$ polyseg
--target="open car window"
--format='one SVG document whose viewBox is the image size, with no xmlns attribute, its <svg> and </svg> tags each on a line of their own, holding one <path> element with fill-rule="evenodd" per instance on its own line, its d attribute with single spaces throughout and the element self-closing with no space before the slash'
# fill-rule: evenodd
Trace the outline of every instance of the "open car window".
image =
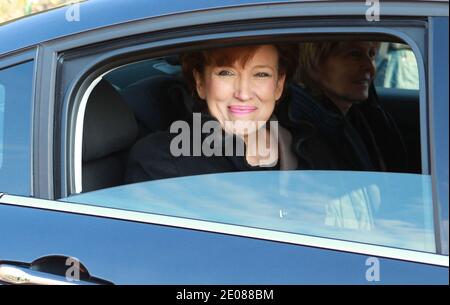
<svg viewBox="0 0 450 305">
<path fill-rule="evenodd" d="M 380 48 L 387 52 L 375 58 L 380 77 L 374 80 L 380 105 L 389 113 L 403 136 L 410 166 L 403 172 L 325 170 L 249 171 L 182 176 L 131 184 L 124 180 L 129 153 L 141 139 L 170 130 L 173 123 L 189 119 L 193 112 L 192 96 L 182 73 L 180 58 L 182 53 L 143 59 L 117 67 L 98 78 L 84 98 L 87 103 L 83 117 L 82 145 L 74 147 L 80 151 L 75 154 L 75 165 L 79 170 L 75 192 L 60 200 L 64 201 L 160 215 L 276 231 L 316 237 L 432 253 L 439 252 L 436 248 L 434 213 L 430 176 L 427 169 L 426 148 L 422 141 L 426 126 L 421 126 L 424 104 L 418 91 L 426 87 L 418 82 L 421 63 L 409 46 L 390 42 L 382 42 Z M 411 52 L 406 63 L 400 53 L 394 56 L 388 52 Z M 412 77 L 408 84 L 400 75 L 406 74 Z M 415 73 L 405 71 L 411 68 Z M 149 152 L 148 159 L 153 159 Z"/>
</svg>

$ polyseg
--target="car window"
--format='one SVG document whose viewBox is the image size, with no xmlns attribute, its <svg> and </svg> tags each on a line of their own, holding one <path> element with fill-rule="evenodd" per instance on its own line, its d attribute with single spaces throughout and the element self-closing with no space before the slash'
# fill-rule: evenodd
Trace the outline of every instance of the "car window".
<svg viewBox="0 0 450 305">
<path fill-rule="evenodd" d="M 435 252 L 431 190 L 431 180 L 430 176 L 387 173 L 332 171 L 269 171 L 265 172 L 245 172 L 203 175 L 145 182 L 76 195 L 63 199 L 65 201 L 164 215 L 180 217 L 250 227 L 373 244 L 420 251 Z"/>
<path fill-rule="evenodd" d="M 403 59 L 387 53 L 384 70 L 378 70 L 384 78 L 397 79 L 377 87 L 375 96 L 381 107 L 375 107 L 377 112 L 364 123 L 353 121 L 360 127 L 370 124 L 378 135 L 379 150 L 397 156 L 388 162 L 403 164 L 389 168 L 381 161 L 380 169 L 368 170 L 358 169 L 345 171 L 328 161 L 335 157 L 352 164 L 354 159 L 343 151 L 355 143 L 335 146 L 343 150 L 322 159 L 331 167 L 312 170 L 299 166 L 286 171 L 265 170 L 252 172 L 246 171 L 224 174 L 209 172 L 195 162 L 195 155 L 175 160 L 164 155 L 152 155 L 154 147 L 170 147 L 166 142 L 158 142 L 175 123 L 192 118 L 195 106 L 194 94 L 190 92 L 186 75 L 182 74 L 180 59 L 184 58 L 182 54 L 153 58 L 118 67 L 103 75 L 91 84 L 93 88 L 83 100 L 87 102 L 84 118 L 82 152 L 78 153 L 78 172 L 83 173 L 69 196 L 60 200 L 128 210 L 273 230 L 427 252 L 436 252 L 433 218 L 433 203 L 431 193 L 431 177 L 424 168 L 421 131 L 427 127 L 421 125 L 421 104 L 426 102 L 416 90 L 404 90 L 406 82 L 401 79 Z M 371 145 L 372 132 L 367 132 L 362 139 Z M 382 127 L 371 121 L 381 119 L 390 121 Z M 139 162 L 130 163 L 130 156 L 143 155 Z M 131 163 L 137 175 L 127 179 Z M 367 43 L 355 39 L 357 48 L 365 47 Z M 356 60 L 353 54 L 344 52 L 346 60 Z M 127 185 L 123 184 L 150 179 L 162 179 Z M 279 116 L 281 126 L 286 123 L 287 117 Z M 412 53 L 417 75 L 419 70 L 416 58 Z M 152 145 L 144 144 L 150 136 Z M 146 149 L 135 150 L 137 144 Z M 205 145 L 206 140 L 198 145 L 203 149 Z M 301 152 L 295 150 L 297 161 Z M 397 47 L 394 52 L 407 50 Z M 147 176 L 139 181 L 142 172 Z M 160 159 L 168 162 L 158 165 Z M 203 173 L 198 175 L 197 166 Z M 323 40 L 327 43 L 337 40 Z M 391 43 L 382 43 L 385 47 Z M 290 91 L 288 96 L 296 92 Z"/>
<path fill-rule="evenodd" d="M 0 71 L 0 191 L 12 194 L 23 195 L 30 195 L 30 170 L 31 164 L 30 160 L 31 138 L 31 108 L 32 92 L 33 62 L 29 62 L 1 70 Z"/>
<path fill-rule="evenodd" d="M 380 44 L 379 52 L 376 59 L 377 71 L 376 78 L 374 82 L 376 86 L 386 88 L 406 89 L 419 90 L 419 76 L 417 62 L 413 50 L 407 44 L 397 43 L 389 43 L 385 42 Z"/>
</svg>

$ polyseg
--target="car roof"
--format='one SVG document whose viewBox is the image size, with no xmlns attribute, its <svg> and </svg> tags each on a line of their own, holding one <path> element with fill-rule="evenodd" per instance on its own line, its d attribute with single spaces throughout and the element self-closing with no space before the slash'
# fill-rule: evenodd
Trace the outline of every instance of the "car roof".
<svg viewBox="0 0 450 305">
<path fill-rule="evenodd" d="M 24 48 L 57 38 L 94 29 L 136 20 L 179 13 L 183 12 L 205 10 L 219 8 L 245 6 L 253 4 L 265 5 L 270 4 L 300 2 L 349 2 L 347 1 L 305 0 L 219 0 L 172 0 L 168 1 L 154 0 L 89 0 L 78 3 L 80 22 L 68 22 L 65 17 L 69 9 L 68 5 L 8 22 L 0 26 L 0 55 Z M 415 1 L 418 2 L 449 2 L 438 0 Z"/>
</svg>

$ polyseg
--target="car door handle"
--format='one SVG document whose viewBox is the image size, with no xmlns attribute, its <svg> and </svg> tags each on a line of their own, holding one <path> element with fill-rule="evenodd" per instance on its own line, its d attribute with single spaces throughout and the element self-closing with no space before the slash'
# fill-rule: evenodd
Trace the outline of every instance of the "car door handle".
<svg viewBox="0 0 450 305">
<path fill-rule="evenodd" d="M 23 284 L 36 285 L 97 285 L 97 283 L 90 282 L 81 280 L 70 280 L 65 277 L 44 272 L 37 271 L 24 267 L 17 266 L 13 265 L 4 264 L 0 264 L 0 281 L 8 284 L 25 285 Z"/>
<path fill-rule="evenodd" d="M 32 285 L 90 285 L 113 284 L 112 282 L 96 277 L 90 275 L 87 268 L 80 262 L 74 258 L 58 255 L 52 255 L 39 258 L 30 263 L 11 261 L 0 261 L 0 283 L 23 285 L 31 284 Z M 73 262 L 77 262 L 77 267 L 68 267 L 68 262 Z M 75 269 L 78 272 L 72 274 Z"/>
</svg>

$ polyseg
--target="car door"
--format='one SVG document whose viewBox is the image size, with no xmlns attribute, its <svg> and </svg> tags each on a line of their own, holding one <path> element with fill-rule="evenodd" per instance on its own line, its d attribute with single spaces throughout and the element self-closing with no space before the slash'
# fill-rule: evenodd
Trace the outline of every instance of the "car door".
<svg viewBox="0 0 450 305">
<path fill-rule="evenodd" d="M 382 258 L 392 252 L 389 248 L 365 247 L 356 243 L 341 242 L 331 239 L 304 237 L 294 237 L 290 233 L 270 232 L 237 226 L 130 212 L 70 203 L 59 203 L 5 195 L 2 199 L 2 232 L 9 232 L 2 237 L 2 265 L 16 266 L 20 263 L 31 263 L 41 257 L 60 255 L 66 257 L 63 261 L 49 259 L 46 265 L 55 266 L 64 263 L 64 273 L 60 274 L 60 280 L 64 282 L 76 281 L 76 273 L 71 269 L 79 259 L 92 276 L 118 284 L 310 284 L 431 283 L 445 283 L 448 279 L 448 267 L 432 265 L 442 264 L 443 260 L 431 255 L 424 254 L 422 258 L 414 251 L 396 251 L 397 259 Z M 38 276 L 41 284 L 53 277 L 42 272 Z M 419 259 L 423 263 L 402 261 L 406 259 Z"/>
<path fill-rule="evenodd" d="M 164 50 L 166 55 L 182 45 L 188 48 L 192 41 L 225 41 L 230 38 L 256 41 L 260 36 L 271 40 L 277 35 L 310 34 L 309 20 L 300 19 L 294 26 L 281 16 L 301 7 L 301 4 L 276 5 L 271 23 L 257 21 L 268 12 L 259 6 L 182 14 L 134 24 L 120 25 L 53 41 L 40 46 L 38 59 L 33 51 L 8 58 L 8 63 L 0 66 L 0 112 L 3 98 L 3 144 L 0 149 L 4 167 L 0 167 L 1 188 L 0 207 L 1 222 L 0 265 L 1 282 L 10 283 L 73 283 L 160 284 L 285 284 L 448 283 L 448 252 L 440 238 L 448 238 L 448 173 L 441 164 L 448 164 L 448 150 L 436 143 L 448 138 L 448 113 L 439 108 L 448 106 L 436 91 L 443 90 L 448 95 L 448 87 L 425 83 L 425 67 L 421 71 L 421 137 L 428 140 L 427 124 L 441 124 L 447 119 L 447 129 L 433 128 L 431 146 L 422 145 L 422 160 L 432 159 L 431 169 L 426 162 L 421 173 L 413 177 L 394 174 L 365 175 L 342 172 L 321 174 L 317 173 L 268 174 L 258 173 L 182 178 L 160 183 L 148 183 L 80 193 L 80 175 L 76 168 L 82 157 L 76 153 L 77 124 L 83 116 L 82 107 L 83 96 L 97 77 L 116 67 L 107 63 L 139 61 L 143 53 Z M 324 212 L 337 200 L 341 201 L 353 196 L 365 196 L 373 183 L 384 196 L 382 202 L 389 226 L 403 230 L 399 235 L 385 235 L 357 234 L 357 238 L 344 227 L 336 235 L 329 223 L 339 219 Z M 397 27 L 389 25 L 366 27 L 363 32 L 396 34 L 413 43 L 417 38 L 406 22 Z M 337 34 L 361 32 L 345 17 L 334 19 Z M 434 52 L 436 42 L 422 41 L 434 58 L 423 62 L 433 67 L 449 52 Z M 448 32 L 448 16 L 438 19 L 430 18 L 433 33 Z M 308 223 L 300 208 L 311 209 L 316 220 L 309 226 L 297 227 L 297 223 Z M 401 224 L 404 214 L 401 208 L 411 202 L 416 213 Z M 227 189 L 232 198 L 220 197 L 225 185 L 246 186 L 238 191 Z M 225 216 L 210 209 L 213 202 L 223 202 Z M 15 93 L 23 103 L 9 107 L 10 92 Z M 198 209 L 201 202 L 205 207 L 194 218 L 184 204 Z M 327 33 L 330 29 L 328 20 L 315 29 L 318 34 Z M 448 76 L 448 71 L 434 70 L 434 79 Z M 203 25 L 198 32 L 185 32 L 192 24 Z M 203 183 L 213 183 L 208 190 L 192 190 Z M 262 202 L 266 205 L 243 208 L 247 202 Z M 20 133 L 13 127 L 19 119 L 24 121 Z M 142 40 L 136 43 L 125 38 L 135 34 Z M 254 21 L 248 23 L 242 15 L 251 12 Z M 301 203 L 295 208 L 283 206 L 284 202 Z M 432 105 L 433 116 L 426 117 L 427 105 Z M 420 236 L 420 245 L 411 237 L 412 231 Z M 311 201 L 319 203 L 320 209 L 308 206 Z M 337 192 L 329 190 L 337 180 Z M 420 43 L 415 43 L 416 51 L 421 54 Z M 312 198 L 323 192 L 329 197 Z M 16 142 L 20 139 L 21 149 L 18 154 Z M 397 199 L 405 205 L 394 206 Z M 16 86 L 19 80 L 28 86 Z M 298 180 L 306 187 L 298 189 Z M 224 23 L 211 25 L 212 20 Z M 265 207 L 272 213 L 263 214 Z"/>
</svg>

